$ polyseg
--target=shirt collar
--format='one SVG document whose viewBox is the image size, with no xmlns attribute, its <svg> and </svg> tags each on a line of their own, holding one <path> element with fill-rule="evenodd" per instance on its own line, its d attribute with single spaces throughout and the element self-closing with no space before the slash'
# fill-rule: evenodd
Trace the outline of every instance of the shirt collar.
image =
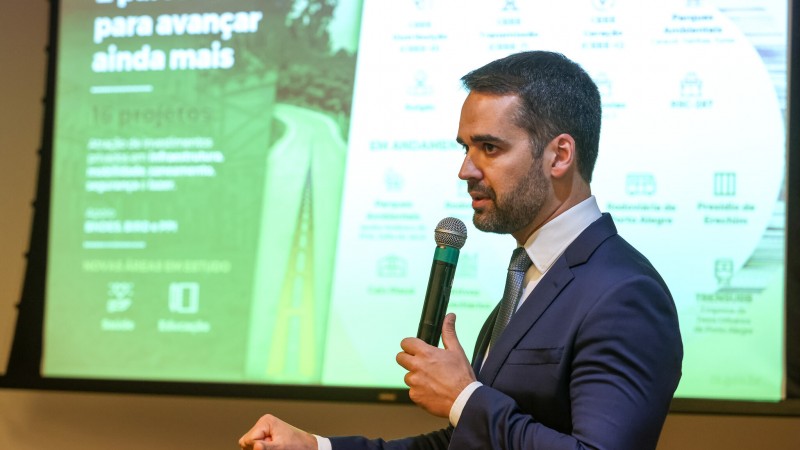
<svg viewBox="0 0 800 450">
<path fill-rule="evenodd" d="M 538 229 L 529 237 L 524 246 L 535 267 L 543 274 L 548 270 L 555 261 L 578 236 L 583 231 L 592 223 L 601 217 L 601 213 L 594 196 L 591 196 L 580 203 L 572 207 Z"/>
</svg>

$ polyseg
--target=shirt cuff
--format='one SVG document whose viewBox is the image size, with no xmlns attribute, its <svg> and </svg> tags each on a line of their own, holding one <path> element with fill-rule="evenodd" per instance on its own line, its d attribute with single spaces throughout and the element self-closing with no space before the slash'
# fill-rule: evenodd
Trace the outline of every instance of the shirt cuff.
<svg viewBox="0 0 800 450">
<path fill-rule="evenodd" d="M 317 446 L 318 450 L 332 450 L 332 446 L 331 441 L 327 438 L 316 435 L 314 435 L 317 441 Z"/>
<path fill-rule="evenodd" d="M 449 414 L 449 421 L 453 427 L 457 426 L 464 408 L 467 402 L 476 389 L 483 385 L 479 381 L 474 381 L 465 387 L 457 397 L 451 407 Z"/>
</svg>

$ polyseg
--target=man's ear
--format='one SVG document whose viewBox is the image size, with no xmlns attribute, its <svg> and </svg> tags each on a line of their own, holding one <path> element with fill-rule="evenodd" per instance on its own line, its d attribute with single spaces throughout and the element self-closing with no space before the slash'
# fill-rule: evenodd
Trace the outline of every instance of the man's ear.
<svg viewBox="0 0 800 450">
<path fill-rule="evenodd" d="M 549 170 L 552 177 L 557 178 L 562 178 L 569 173 L 577 170 L 577 158 L 575 141 L 569 134 L 563 133 L 553 138 L 547 148 L 552 152 L 551 157 Z"/>
</svg>

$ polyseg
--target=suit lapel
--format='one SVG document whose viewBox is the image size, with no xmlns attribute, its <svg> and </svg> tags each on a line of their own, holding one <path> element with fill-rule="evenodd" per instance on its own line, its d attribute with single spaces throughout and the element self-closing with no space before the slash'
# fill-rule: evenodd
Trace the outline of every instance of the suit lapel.
<svg viewBox="0 0 800 450">
<path fill-rule="evenodd" d="M 563 258 L 559 258 L 543 278 L 516 313 L 512 317 L 504 331 L 491 349 L 478 378 L 482 383 L 491 385 L 504 362 L 510 352 L 535 323 L 547 308 L 555 299 L 560 291 L 572 280 L 573 275 Z"/>
<path fill-rule="evenodd" d="M 488 317 L 481 329 L 478 335 L 472 357 L 472 366 L 477 377 L 481 369 L 482 364 L 484 360 L 491 336 L 491 332 L 499 310 L 499 303 L 498 303 Z"/>
<path fill-rule="evenodd" d="M 605 240 L 617 232 L 609 215 L 604 213 L 601 218 L 594 222 L 575 239 L 547 272 L 520 308 L 513 316 L 503 333 L 492 348 L 478 376 L 478 380 L 485 384 L 491 385 L 511 351 L 530 330 L 549 306 L 564 288 L 574 277 L 571 267 L 585 263 L 597 247 Z M 485 332 L 487 325 L 485 324 L 478 343 L 481 346 L 473 359 L 473 367 L 480 368 L 480 363 L 483 359 L 491 332 L 491 327 Z M 496 316 L 497 307 L 490 317 Z"/>
</svg>

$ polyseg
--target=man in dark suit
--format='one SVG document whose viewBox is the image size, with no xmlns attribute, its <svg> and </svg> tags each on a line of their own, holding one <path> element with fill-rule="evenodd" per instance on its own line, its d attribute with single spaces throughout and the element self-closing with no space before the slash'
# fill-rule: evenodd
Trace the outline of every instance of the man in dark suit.
<svg viewBox="0 0 800 450">
<path fill-rule="evenodd" d="M 404 339 L 396 361 L 408 371 L 405 378 L 412 400 L 431 414 L 449 418 L 452 426 L 426 435 L 386 442 L 358 437 L 321 438 L 305 433 L 267 414 L 240 441 L 241 448 L 404 449 L 593 449 L 638 450 L 655 448 L 681 373 L 682 347 L 675 305 L 663 280 L 645 258 L 618 235 L 610 216 L 601 214 L 589 187 L 599 142 L 601 111 L 598 89 L 582 68 L 561 55 L 547 52 L 525 52 L 500 59 L 470 73 L 462 79 L 469 93 L 462 108 L 457 141 L 464 147 L 465 157 L 459 176 L 467 182 L 478 230 L 511 234 L 517 242 L 503 299 L 482 328 L 471 365 L 455 334 L 455 316 L 448 315 L 443 326 L 443 350 L 413 338 Z"/>
</svg>

